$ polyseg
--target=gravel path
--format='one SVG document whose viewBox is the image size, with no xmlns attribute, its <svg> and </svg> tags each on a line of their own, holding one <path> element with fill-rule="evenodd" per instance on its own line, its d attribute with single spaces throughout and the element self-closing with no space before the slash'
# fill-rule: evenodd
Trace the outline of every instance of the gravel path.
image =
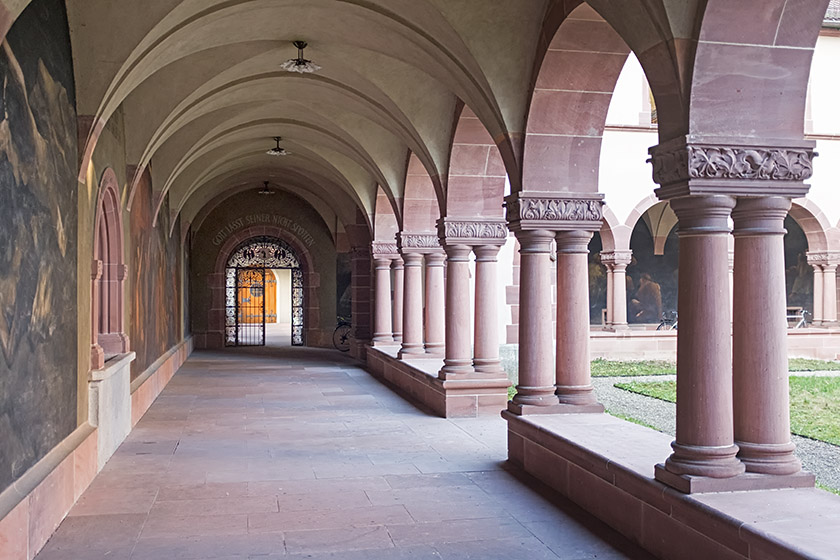
<svg viewBox="0 0 840 560">
<path fill-rule="evenodd" d="M 675 375 L 664 376 L 616 377 L 593 377 L 592 381 L 600 402 L 613 414 L 622 415 L 641 421 L 669 435 L 675 435 L 675 404 L 615 388 L 614 383 L 632 381 L 654 381 L 675 380 Z M 797 446 L 797 455 L 801 460 L 805 469 L 815 474 L 819 483 L 840 491 L 840 447 L 820 441 L 793 435 L 792 439 Z M 796 372 L 796 375 L 825 375 L 836 376 L 839 372 Z"/>
</svg>

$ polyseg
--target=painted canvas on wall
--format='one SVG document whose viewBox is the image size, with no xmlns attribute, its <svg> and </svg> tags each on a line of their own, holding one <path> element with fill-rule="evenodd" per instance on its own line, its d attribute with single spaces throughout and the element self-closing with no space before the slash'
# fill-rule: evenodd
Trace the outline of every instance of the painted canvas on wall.
<svg viewBox="0 0 840 560">
<path fill-rule="evenodd" d="M 154 214 L 152 190 L 149 174 L 145 174 L 138 188 L 130 214 L 131 226 L 131 312 L 130 337 L 137 358 L 132 364 L 132 380 L 138 376 L 178 342 L 181 316 L 180 305 L 181 275 L 179 253 L 179 223 L 175 228 L 175 233 L 170 237 L 168 200 L 165 200 L 158 223 L 154 228 L 151 222 Z"/>
<path fill-rule="evenodd" d="M 77 368 L 77 200 L 76 177 L 77 139 L 74 86 L 69 34 L 64 2 L 57 0 L 34 0 L 21 15 L 0 47 L 0 492 L 76 428 Z"/>
</svg>

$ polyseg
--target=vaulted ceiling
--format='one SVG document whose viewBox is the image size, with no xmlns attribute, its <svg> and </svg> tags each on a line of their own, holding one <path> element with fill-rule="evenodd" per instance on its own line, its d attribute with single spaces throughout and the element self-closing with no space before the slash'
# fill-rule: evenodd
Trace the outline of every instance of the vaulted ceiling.
<svg viewBox="0 0 840 560">
<path fill-rule="evenodd" d="M 132 188 L 147 167 L 159 194 L 170 193 L 170 206 L 190 220 L 206 201 L 232 186 L 265 181 L 329 202 L 341 219 L 353 221 L 357 208 L 369 216 L 373 214 L 379 185 L 400 214 L 409 155 L 415 154 L 439 190 L 444 188 L 458 99 L 465 101 L 496 140 L 522 129 L 530 70 L 546 2 L 542 0 L 492 0 L 454 2 L 450 0 L 161 0 L 150 2 L 114 2 L 110 0 L 68 1 L 76 77 L 78 114 L 92 123 L 85 151 L 92 154 L 99 131 L 118 109 L 125 122 L 127 161 L 138 166 L 137 176 L 128 178 Z M 298 54 L 292 42 L 298 38 L 310 43 L 304 54 L 323 68 L 314 75 L 281 71 L 280 63 Z M 265 154 L 279 135 L 290 155 L 276 158 Z"/>
</svg>

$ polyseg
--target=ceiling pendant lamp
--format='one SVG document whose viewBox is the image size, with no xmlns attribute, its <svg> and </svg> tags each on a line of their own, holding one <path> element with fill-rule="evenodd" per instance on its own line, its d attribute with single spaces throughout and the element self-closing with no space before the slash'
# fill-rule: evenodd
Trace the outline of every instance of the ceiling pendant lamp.
<svg viewBox="0 0 840 560">
<path fill-rule="evenodd" d="M 286 156 L 292 153 L 279 146 L 279 144 L 282 139 L 283 138 L 278 136 L 273 138 L 276 142 L 276 146 L 268 150 L 266 154 L 274 156 Z"/>
<path fill-rule="evenodd" d="M 298 40 L 293 41 L 293 43 L 298 50 L 298 57 L 287 60 L 280 65 L 280 68 L 285 71 L 301 73 L 311 73 L 319 71 L 322 67 L 304 58 L 303 55 L 303 51 L 307 45 L 306 41 Z"/>
<path fill-rule="evenodd" d="M 260 195 L 271 195 L 275 194 L 275 191 L 269 189 L 268 185 L 269 183 L 268 181 L 264 181 L 264 185 L 262 189 L 258 191 L 259 196 Z"/>
</svg>

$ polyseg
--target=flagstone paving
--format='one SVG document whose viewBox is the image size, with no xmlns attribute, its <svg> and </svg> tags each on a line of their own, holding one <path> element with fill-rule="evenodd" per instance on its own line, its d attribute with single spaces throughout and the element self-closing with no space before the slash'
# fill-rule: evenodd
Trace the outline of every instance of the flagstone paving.
<svg viewBox="0 0 840 560">
<path fill-rule="evenodd" d="M 40 553 L 37 560 L 119 560 L 324 558 L 385 560 L 400 559 L 604 559 L 649 558 L 645 553 L 568 502 L 543 498 L 538 486 L 506 467 L 505 423 L 497 416 L 452 420 L 437 418 L 419 410 L 368 375 L 349 358 L 334 351 L 297 348 L 253 348 L 219 352 L 195 352 L 127 438 Z"/>
</svg>

